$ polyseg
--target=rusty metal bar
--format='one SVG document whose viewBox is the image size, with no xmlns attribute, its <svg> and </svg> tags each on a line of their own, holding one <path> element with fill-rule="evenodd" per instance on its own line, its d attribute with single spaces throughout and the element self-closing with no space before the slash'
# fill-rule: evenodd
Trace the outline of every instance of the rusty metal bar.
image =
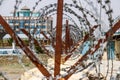
<svg viewBox="0 0 120 80">
<path fill-rule="evenodd" d="M 62 47 L 62 26 L 63 12 L 63 1 L 65 0 L 58 0 L 57 3 L 58 1 L 57 12 L 57 18 L 56 31 L 56 42 L 55 55 L 55 63 L 54 74 L 55 79 L 57 75 L 60 75 L 60 67 L 61 61 Z"/>
<path fill-rule="evenodd" d="M 40 33 L 43 34 L 44 37 L 48 40 L 50 40 L 47 36 L 42 30 Z"/>
<path fill-rule="evenodd" d="M 69 35 L 68 24 L 68 20 L 66 20 L 66 29 L 65 42 L 65 53 L 66 55 L 68 53 L 69 45 L 70 47 L 69 42 Z"/>
<path fill-rule="evenodd" d="M 70 38 L 70 49 L 71 47 L 72 45 L 73 47 L 73 40 L 74 39 Z"/>
<path fill-rule="evenodd" d="M 70 46 L 71 40 L 70 33 L 70 29 L 68 25 L 68 20 L 67 22 L 68 30 L 67 35 L 68 33 L 67 37 L 68 35 L 68 50 L 70 53 L 70 49 L 71 45 Z"/>
<path fill-rule="evenodd" d="M 44 45 L 39 45 L 38 41 L 34 38 L 33 38 L 35 46 L 36 45 L 43 50 L 44 50 L 44 53 L 48 55 L 48 56 L 52 58 L 52 57 L 49 53 L 49 52 L 45 47 Z M 24 34 L 30 38 L 31 37 L 33 37 L 24 29 L 20 29 Z"/>
<path fill-rule="evenodd" d="M 106 42 L 109 38 L 111 36 L 120 28 L 120 21 L 118 21 L 105 35 L 105 39 L 100 39 L 99 38 L 98 43 L 95 47 L 95 50 L 93 52 L 90 48 L 86 53 L 86 54 L 81 57 L 68 71 L 68 74 L 72 69 L 73 71 L 73 73 L 71 73 L 64 77 L 65 80 L 67 80 L 70 76 L 71 78 L 71 75 L 75 73 L 77 69 L 74 67 L 80 64 L 84 59 L 86 59 L 88 54 L 93 54 L 99 49 L 100 45 L 102 42 Z M 111 32 L 112 29 L 112 34 Z"/>
<path fill-rule="evenodd" d="M 38 58 L 36 58 L 36 57 L 32 51 L 27 47 L 28 46 L 24 44 L 24 43 L 15 33 L 10 27 L 7 22 L 3 19 L 1 15 L 0 16 L 0 23 L 4 28 L 9 35 L 10 33 L 10 35 L 20 47 L 22 49 L 32 62 L 40 71 L 44 76 L 48 77 L 52 76 L 51 75 L 47 70 L 40 62 Z"/>
<path fill-rule="evenodd" d="M 88 40 L 90 34 L 89 33 L 85 35 L 83 39 L 78 41 L 75 45 L 75 46 L 70 52 L 70 53 L 74 52 L 77 48 L 77 46 L 79 46 L 83 44 L 84 42 Z M 90 31 L 93 33 L 93 31 L 99 26 L 97 25 L 96 25 L 92 27 Z M 70 58 L 72 54 L 69 55 L 65 57 L 65 61 L 66 61 Z"/>
</svg>

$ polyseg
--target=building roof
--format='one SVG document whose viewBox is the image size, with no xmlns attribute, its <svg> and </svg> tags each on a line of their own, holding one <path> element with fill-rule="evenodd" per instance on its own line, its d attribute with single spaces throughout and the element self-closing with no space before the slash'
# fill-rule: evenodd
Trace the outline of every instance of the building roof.
<svg viewBox="0 0 120 80">
<path fill-rule="evenodd" d="M 20 9 L 22 10 L 29 10 L 31 9 L 26 6 L 25 6 Z"/>
</svg>

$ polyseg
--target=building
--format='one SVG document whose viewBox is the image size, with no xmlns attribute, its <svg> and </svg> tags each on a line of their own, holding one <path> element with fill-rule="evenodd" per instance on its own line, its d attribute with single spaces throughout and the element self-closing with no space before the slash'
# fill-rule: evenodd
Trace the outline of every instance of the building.
<svg viewBox="0 0 120 80">
<path fill-rule="evenodd" d="M 33 33 L 34 30 L 35 32 L 35 36 L 39 35 L 41 31 L 45 33 L 49 32 L 47 31 L 52 31 L 53 24 L 52 26 L 52 24 L 53 20 L 52 22 L 52 17 L 42 16 L 40 15 L 44 15 L 37 11 L 32 12 L 27 6 L 25 6 L 20 9 L 22 10 L 16 11 L 15 16 L 16 17 L 13 17 L 14 12 L 11 12 L 11 14 L 12 16 L 3 16 L 3 17 L 8 23 L 14 31 L 16 31 L 17 34 L 20 35 L 18 34 L 23 34 L 21 30 L 19 29 L 26 29 L 28 32 Z M 5 41 L 7 40 L 1 40 L 4 39 L 4 36 L 8 35 L 7 33 L 6 35 L 4 34 L 5 35 L 0 37 L 2 37 L 1 39 L 0 45 L 4 46 L 3 45 L 3 43 L 7 45 L 5 46 L 9 46 L 8 42 Z M 4 29 L 0 24 L 0 30 L 2 30 L 3 32 Z M 44 40 L 41 42 L 49 42 L 45 40 L 44 39 L 46 38 L 41 38 Z"/>
<path fill-rule="evenodd" d="M 3 16 L 4 19 L 8 22 L 12 29 L 16 30 L 17 33 L 21 33 L 20 30 L 22 28 L 26 29 L 27 31 L 31 31 L 31 32 L 36 28 L 37 28 L 36 31 L 37 29 L 36 33 L 39 33 L 41 31 L 45 32 L 53 30 L 52 29 L 52 17 L 43 16 L 42 17 L 40 12 L 32 12 L 27 6 L 23 6 L 25 7 L 21 8 L 21 10 L 16 12 L 15 15 L 15 17 L 11 16 Z M 0 25 L 0 29 L 3 29 L 2 25 L 1 27 Z M 12 16 L 14 12 L 11 12 Z"/>
</svg>

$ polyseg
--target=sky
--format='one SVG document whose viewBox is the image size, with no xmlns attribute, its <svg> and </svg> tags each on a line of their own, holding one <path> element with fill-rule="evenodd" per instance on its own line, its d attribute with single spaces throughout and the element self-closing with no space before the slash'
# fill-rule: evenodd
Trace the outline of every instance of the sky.
<svg viewBox="0 0 120 80">
<path fill-rule="evenodd" d="M 0 5 L 0 14 L 5 15 L 5 16 L 9 15 L 10 12 L 14 10 L 14 8 L 15 0 L 3 0 L 2 5 Z M 119 2 L 120 4 L 120 0 L 111 0 L 112 3 L 111 4 L 114 11 L 113 16 L 115 16 L 115 17 L 119 15 L 120 13 L 120 7 Z M 23 6 L 25 5 L 29 7 L 30 8 L 32 8 L 35 4 L 36 1 L 39 1 L 37 0 L 22 0 L 22 2 L 19 8 L 19 9 Z M 52 3 L 54 3 L 58 0 L 43 0 L 39 3 L 39 7 L 38 5 L 37 9 L 41 6 L 42 6 Z M 68 3 L 69 2 L 70 4 L 71 0 L 65 0 L 63 1 Z M 82 1 L 83 0 L 81 0 L 81 1 Z M 84 5 L 83 4 L 83 6 L 84 6 Z M 86 6 L 86 5 L 85 4 L 85 6 Z"/>
</svg>

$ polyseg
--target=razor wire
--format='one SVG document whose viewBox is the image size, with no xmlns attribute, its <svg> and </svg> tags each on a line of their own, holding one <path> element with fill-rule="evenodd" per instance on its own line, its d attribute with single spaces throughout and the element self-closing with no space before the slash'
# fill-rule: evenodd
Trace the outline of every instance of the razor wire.
<svg viewBox="0 0 120 80">
<path fill-rule="evenodd" d="M 109 10 L 107 10 L 105 9 L 107 14 L 108 14 L 109 18 L 110 25 L 112 26 L 112 19 L 110 18 L 112 18 L 110 5 L 108 3 Z M 90 28 L 90 24 L 88 23 L 91 23 L 87 21 L 90 21 L 86 19 L 87 17 L 86 18 L 86 13 L 84 11 L 83 14 L 88 24 L 87 24 Z M 34 11 L 37 6 L 39 2 L 36 2 L 36 5 L 34 6 L 32 11 Z M 108 0 L 108 1 L 106 0 L 105 4 L 106 2 L 106 4 L 110 1 Z M 15 5 L 15 11 L 17 9 Z M 74 3 L 76 4 L 75 0 Z M 16 0 L 16 4 L 17 2 L 17 0 Z M 42 0 L 38 0 L 40 1 Z M 100 4 L 102 5 L 104 4 Z M 44 63 L 43 65 L 45 65 Z M 104 7 L 105 6 L 103 6 L 103 7 Z M 109 12 L 110 12 L 111 13 L 109 13 Z M 71 72 L 72 72 L 72 71 L 71 70 Z M 108 13 L 107 13 L 107 12 L 108 12 Z"/>
</svg>

